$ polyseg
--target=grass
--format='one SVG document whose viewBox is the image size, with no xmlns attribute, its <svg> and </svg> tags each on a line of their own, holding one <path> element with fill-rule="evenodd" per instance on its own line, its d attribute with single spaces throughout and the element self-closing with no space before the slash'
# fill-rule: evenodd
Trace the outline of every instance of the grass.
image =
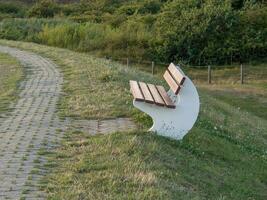
<svg viewBox="0 0 267 200">
<path fill-rule="evenodd" d="M 206 85 L 204 80 L 197 81 L 201 100 L 201 110 L 199 118 L 195 126 L 182 141 L 175 141 L 145 132 L 142 127 L 139 131 L 124 133 L 116 133 L 109 135 L 88 136 L 81 132 L 73 130 L 66 133 L 61 146 L 55 152 L 41 152 L 50 159 L 46 166 L 51 169 L 51 173 L 43 180 L 43 189 L 47 191 L 49 199 L 176 199 L 267 199 L 267 148 L 267 128 L 266 105 L 267 93 L 266 88 L 266 77 L 255 73 L 249 84 L 242 86 L 228 79 L 220 84 Z M 132 98 L 129 92 L 128 79 L 146 80 L 147 82 L 162 83 L 162 79 L 157 76 L 153 77 L 137 70 L 127 69 L 122 65 L 93 57 L 86 54 L 77 53 L 67 50 L 26 43 L 7 41 L 1 41 L 0 43 L 36 52 L 55 61 L 60 67 L 64 75 L 64 92 L 59 105 L 61 115 L 79 118 L 109 118 L 121 116 L 136 117 L 140 123 L 148 125 L 151 123 L 149 118 L 134 109 L 131 102 Z M 199 77 L 204 76 L 206 71 L 192 71 Z M 226 78 L 230 68 L 220 71 Z M 266 65 L 254 67 L 266 71 Z"/>
<path fill-rule="evenodd" d="M 255 84 L 245 85 L 241 86 L 229 85 L 217 85 L 210 87 L 206 86 L 202 86 L 203 90 L 210 95 L 227 103 L 234 106 L 236 108 L 247 112 L 255 115 L 261 118 L 267 119 L 267 112 L 264 112 L 267 106 L 267 102 L 266 87 L 267 83 L 263 83 L 261 84 L 257 83 Z"/>
<path fill-rule="evenodd" d="M 0 102 L 0 114 L 8 110 L 9 108 L 10 103 L 17 99 L 17 95 L 18 87 L 18 83 L 22 80 L 23 76 L 23 69 L 19 62 L 14 58 L 6 54 L 2 53 L 0 53 Z"/>
<path fill-rule="evenodd" d="M 146 74 L 135 70 L 125 69 L 123 65 L 121 65 L 91 56 L 87 54 L 73 52 L 69 50 L 61 49 L 52 47 L 48 47 L 31 43 L 14 42 L 1 40 L 1 44 L 9 45 L 36 52 L 55 61 L 60 66 L 64 76 L 64 93 L 59 105 L 61 115 L 65 117 L 65 116 L 77 118 L 110 118 L 126 116 L 130 116 L 134 109 L 131 107 L 132 101 L 131 95 L 127 87 L 130 79 L 135 79 L 140 78 L 144 80 L 148 80 L 151 82 L 155 82 L 152 76 Z"/>
<path fill-rule="evenodd" d="M 266 199 L 267 178 L 266 141 L 267 126 L 266 119 L 260 118 L 252 113 L 238 109 L 224 101 L 213 97 L 201 90 L 202 109 L 198 122 L 189 134 L 181 141 L 175 141 L 141 131 L 126 133 L 115 133 L 108 136 L 101 135 L 97 136 L 89 136 L 76 131 L 70 132 L 66 135 L 62 146 L 52 155 L 50 154 L 50 164 L 54 170 L 52 174 L 47 177 L 48 184 L 46 189 L 51 199 L 179 199 Z"/>
<path fill-rule="evenodd" d="M 215 66 L 211 64 L 211 80 L 213 84 L 223 84 L 227 83 L 232 85 L 240 83 L 240 64 L 234 63 L 230 65 Z M 261 84 L 265 84 L 265 87 L 267 87 L 267 79 L 266 81 L 267 73 L 267 69 L 266 60 L 261 63 L 255 62 L 247 63 L 243 64 L 243 71 L 244 79 L 246 84 L 253 84 L 257 83 Z M 208 66 L 190 66 L 182 64 L 182 68 L 187 75 L 198 84 L 206 84 L 208 81 Z M 130 61 L 130 68 L 133 68 L 150 73 L 152 72 L 151 65 L 153 65 L 149 62 L 142 63 Z M 156 63 L 154 69 L 154 73 L 157 77 L 161 78 L 165 71 L 168 64 Z M 116 60 L 126 66 L 126 59 Z"/>
</svg>

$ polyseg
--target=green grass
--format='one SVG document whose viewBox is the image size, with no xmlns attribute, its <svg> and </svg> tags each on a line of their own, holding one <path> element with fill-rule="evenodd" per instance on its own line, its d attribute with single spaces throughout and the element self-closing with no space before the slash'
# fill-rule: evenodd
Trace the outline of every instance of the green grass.
<svg viewBox="0 0 267 200">
<path fill-rule="evenodd" d="M 21 82 L 23 75 L 23 69 L 19 62 L 14 58 L 6 54 L 0 53 L 0 104 L 0 114 L 8 110 L 9 108 L 10 103 L 16 100 L 17 96 L 18 84 L 20 80 Z"/>
<path fill-rule="evenodd" d="M 96 58 L 88 54 L 78 53 L 63 49 L 38 45 L 31 43 L 14 42 L 1 40 L 1 44 L 4 44 L 21 48 L 26 50 L 30 50 L 40 54 L 53 60 L 60 66 L 64 76 L 64 93 L 59 106 L 61 115 L 64 116 L 82 118 L 111 118 L 125 116 L 130 116 L 133 111 L 132 102 L 132 97 L 128 89 L 128 83 L 130 79 L 140 79 L 147 80 L 151 82 L 155 82 L 154 77 L 138 71 L 127 69 L 122 65 L 102 59 Z"/>
<path fill-rule="evenodd" d="M 195 126 L 182 141 L 176 141 L 145 132 L 141 127 L 139 131 L 124 133 L 116 133 L 109 135 L 88 136 L 78 131 L 71 131 L 67 132 L 61 146 L 55 152 L 42 152 L 49 160 L 46 167 L 51 169 L 51 173 L 43 180 L 43 189 L 47 191 L 49 199 L 183 199 L 267 199 L 267 193 L 267 150 L 266 83 L 266 77 L 255 74 L 255 78 L 247 85 L 242 86 L 228 80 L 218 85 L 205 85 L 203 80 L 198 83 L 201 101 L 201 109 L 199 118 Z M 140 123 L 148 125 L 151 123 L 148 117 L 133 108 L 129 91 L 128 79 L 146 80 L 148 82 L 162 83 L 162 78 L 154 77 L 144 73 L 130 69 L 118 64 L 95 58 L 86 54 L 77 53 L 67 50 L 26 43 L 7 41 L 1 41 L 0 43 L 18 47 L 36 52 L 53 60 L 59 65 L 64 75 L 64 94 L 61 99 L 59 107 L 63 116 L 71 116 L 79 118 L 108 118 L 120 116 L 136 117 Z M 206 72 L 201 70 L 194 73 L 199 76 L 204 76 Z M 219 71 L 223 74 L 227 74 L 229 69 Z M 260 69 L 265 70 L 266 65 L 262 65 Z"/>
<path fill-rule="evenodd" d="M 223 65 L 217 66 L 211 65 L 211 80 L 212 84 L 226 84 L 226 83 L 231 85 L 240 83 L 240 64 L 234 63 L 231 65 Z M 266 61 L 261 63 L 247 63 L 243 64 L 244 80 L 245 84 L 254 84 L 258 83 L 259 85 L 267 87 L 267 79 L 266 81 L 267 73 L 267 65 Z M 195 83 L 200 84 L 206 84 L 208 81 L 208 66 L 194 66 L 182 65 L 183 70 Z M 152 63 L 147 61 L 141 65 L 138 61 L 133 62 L 130 58 L 130 68 L 138 69 L 139 70 L 144 71 L 151 74 L 152 69 L 151 68 Z M 165 71 L 168 64 L 163 64 L 155 63 L 154 73 L 157 77 L 161 78 Z M 126 65 L 126 59 L 121 59 L 116 61 Z"/>
<path fill-rule="evenodd" d="M 208 128 L 206 127 L 197 126 L 187 138 L 181 142 L 174 141 L 150 134 L 142 132 L 132 133 L 117 133 L 107 136 L 86 137 L 78 133 L 72 133 L 67 137 L 63 146 L 57 152 L 52 161 L 58 163 L 52 167 L 57 169 L 48 178 L 48 186 L 46 187 L 51 199 L 98 199 L 225 199 L 247 199 L 250 197 L 257 199 L 264 199 L 266 196 L 266 172 L 264 172 L 265 163 L 260 156 L 255 155 L 240 145 L 233 144 L 233 141 L 225 139 L 221 137 L 212 135 L 208 132 L 214 132 L 213 127 Z"/>
<path fill-rule="evenodd" d="M 241 87 L 237 87 L 232 85 L 227 85 L 217 86 L 209 88 L 205 88 L 205 92 L 216 98 L 220 99 L 229 104 L 234 106 L 234 107 L 255 115 L 261 118 L 267 119 L 267 112 L 265 111 L 267 107 L 267 103 L 266 99 L 267 99 L 266 87 L 267 83 L 259 85 L 260 84 L 249 85 L 245 85 Z"/>
<path fill-rule="evenodd" d="M 181 141 L 175 141 L 142 131 L 127 133 L 115 133 L 111 135 L 87 136 L 79 132 L 70 132 L 66 135 L 62 147 L 57 149 L 55 154 L 49 156 L 50 166 L 54 171 L 45 179 L 48 183 L 45 188 L 50 195 L 48 199 L 171 199 L 266 199 L 267 195 L 267 174 L 266 170 L 267 164 L 266 154 L 267 126 L 266 119 L 260 118 L 252 113 L 238 109 L 224 101 L 213 97 L 201 90 L 201 97 L 202 105 L 200 117 L 196 125 L 188 135 Z"/>
</svg>

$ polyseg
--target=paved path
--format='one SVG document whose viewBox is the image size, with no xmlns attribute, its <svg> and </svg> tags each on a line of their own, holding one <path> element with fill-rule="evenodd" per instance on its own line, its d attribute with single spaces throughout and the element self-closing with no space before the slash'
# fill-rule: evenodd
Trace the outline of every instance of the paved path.
<svg viewBox="0 0 267 200">
<path fill-rule="evenodd" d="M 20 87 L 19 99 L 6 116 L 0 116 L 0 200 L 5 199 L 31 199 L 36 200 L 41 199 L 45 199 L 45 194 L 41 192 L 38 186 L 40 178 L 44 175 L 45 172 L 42 166 L 45 162 L 44 158 L 38 154 L 39 150 L 43 148 L 51 148 L 61 138 L 65 127 L 71 127 L 92 135 L 99 134 L 106 134 L 118 131 L 126 131 L 136 129 L 135 124 L 129 119 L 125 118 L 121 118 L 109 120 L 73 120 L 69 119 L 67 124 L 58 119 L 56 113 L 56 106 L 60 93 L 63 79 L 57 68 L 57 66 L 47 59 L 32 53 L 27 52 L 12 48 L 6 47 L 0 45 L 0 52 L 7 53 L 21 61 L 26 70 L 26 77 Z"/>
<path fill-rule="evenodd" d="M 38 154 L 38 150 L 43 147 L 49 148 L 56 140 L 60 138 L 59 129 L 63 127 L 56 115 L 56 106 L 59 96 L 63 79 L 56 66 L 49 60 L 35 54 L 12 48 L 0 46 L 0 52 L 7 53 L 21 61 L 27 72 L 26 80 L 21 85 L 19 99 L 10 112 L 4 118 L 0 118 L 0 199 L 36 199 L 44 199 L 44 194 L 37 189 L 38 181 L 42 175 L 42 171 L 36 169 L 36 165 L 40 165 L 44 160 Z"/>
<path fill-rule="evenodd" d="M 130 119 L 128 118 L 118 118 L 114 119 L 96 120 L 75 120 L 71 122 L 71 127 L 68 129 L 72 129 L 81 131 L 89 135 L 104 134 L 108 134 L 116 132 L 124 132 L 136 130 L 137 128 L 136 124 Z"/>
</svg>

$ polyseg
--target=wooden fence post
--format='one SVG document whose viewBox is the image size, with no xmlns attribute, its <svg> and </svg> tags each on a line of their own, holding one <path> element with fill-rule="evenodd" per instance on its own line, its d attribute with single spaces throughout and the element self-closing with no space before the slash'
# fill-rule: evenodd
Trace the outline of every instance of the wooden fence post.
<svg viewBox="0 0 267 200">
<path fill-rule="evenodd" d="M 243 64 L 241 64 L 240 67 L 240 80 L 241 84 L 244 84 L 244 79 L 243 68 Z"/>
<path fill-rule="evenodd" d="M 212 66 L 208 65 L 208 84 L 211 84 L 211 67 Z"/>
<path fill-rule="evenodd" d="M 154 75 L 154 69 L 155 65 L 154 61 L 152 61 L 152 75 Z"/>
</svg>

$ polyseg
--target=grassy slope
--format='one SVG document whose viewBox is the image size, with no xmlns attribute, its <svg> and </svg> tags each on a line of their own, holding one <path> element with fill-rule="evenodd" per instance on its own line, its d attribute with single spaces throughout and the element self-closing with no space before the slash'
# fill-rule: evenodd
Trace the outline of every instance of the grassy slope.
<svg viewBox="0 0 267 200">
<path fill-rule="evenodd" d="M 196 125 L 188 135 L 181 141 L 174 141 L 141 131 L 129 133 L 115 133 L 108 136 L 88 136 L 76 131 L 67 133 L 62 146 L 55 152 L 49 154 L 50 160 L 49 166 L 53 168 L 53 173 L 48 176 L 44 185 L 49 194 L 50 199 L 267 199 L 267 193 L 267 163 L 266 156 L 267 134 L 266 101 L 267 95 L 265 81 L 241 87 L 234 85 L 208 87 L 203 84 L 199 89 L 202 103 L 200 116 Z M 131 104 L 131 96 L 128 90 L 128 79 L 134 79 L 161 82 L 158 78 L 130 70 L 123 70 L 122 66 L 103 60 L 94 58 L 85 54 L 76 53 L 66 50 L 26 43 L 0 41 L 3 43 L 34 51 L 52 59 L 61 66 L 65 80 L 64 89 L 66 94 L 61 101 L 61 115 L 66 116 L 73 116 L 81 118 L 102 118 L 134 115 L 147 120 L 140 112 L 135 111 Z"/>
<path fill-rule="evenodd" d="M 77 53 L 68 50 L 50 47 L 46 47 L 29 43 L 11 42 L 1 41 L 2 44 L 14 45 L 26 49 L 33 51 L 50 58 L 60 65 L 64 74 L 65 86 L 64 84 L 65 95 L 61 103 L 60 109 L 63 116 L 68 116 L 82 118 L 111 118 L 121 116 L 129 116 L 133 109 L 130 105 L 132 104 L 131 95 L 127 88 L 129 79 L 141 78 L 145 80 L 151 80 L 151 82 L 155 82 L 152 77 L 140 72 L 135 72 L 131 70 L 120 70 L 124 66 L 101 59 L 95 58 L 87 54 Z"/>
<path fill-rule="evenodd" d="M 23 70 L 21 66 L 18 62 L 17 60 L 10 56 L 9 55 L 0 53 L 0 104 L 0 114 L 5 111 L 9 108 L 9 104 L 16 99 L 16 94 L 18 83 L 22 78 L 23 74 Z"/>
</svg>

